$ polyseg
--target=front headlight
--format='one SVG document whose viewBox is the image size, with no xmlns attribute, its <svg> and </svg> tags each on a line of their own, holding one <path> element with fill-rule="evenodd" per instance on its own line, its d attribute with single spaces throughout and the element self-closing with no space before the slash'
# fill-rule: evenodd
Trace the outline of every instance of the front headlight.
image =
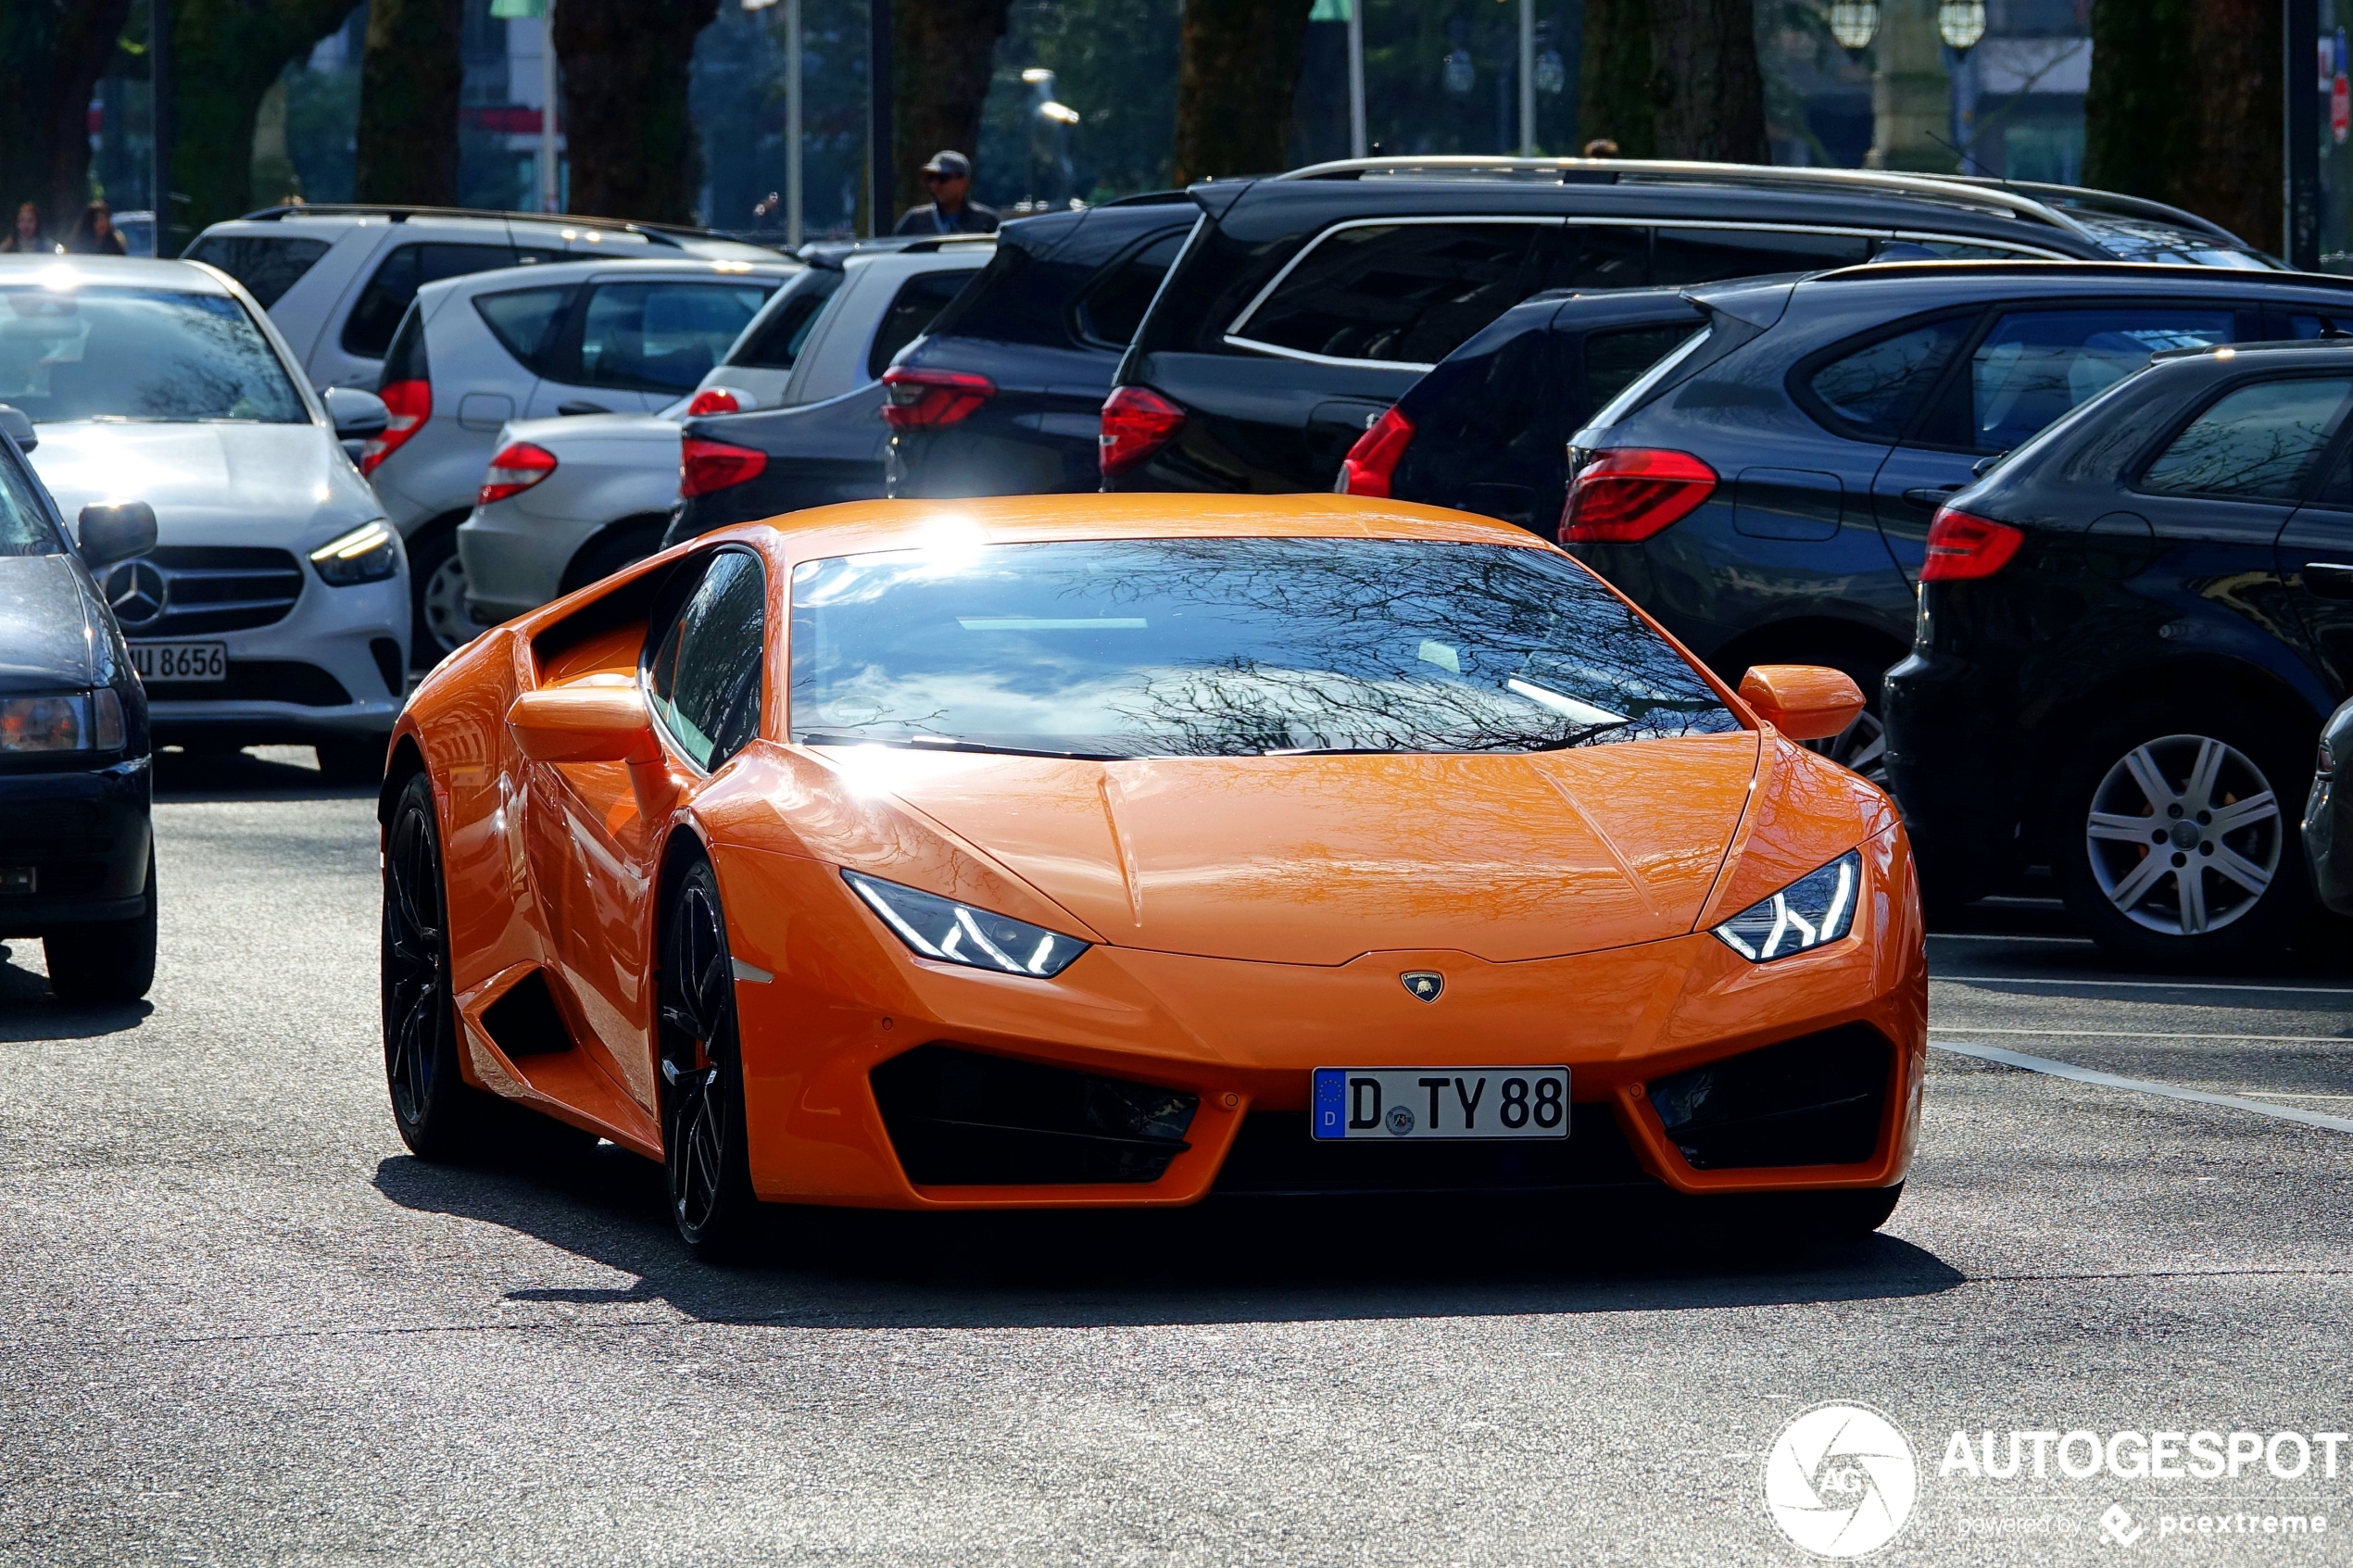
<svg viewBox="0 0 2353 1568">
<path fill-rule="evenodd" d="M 312 551 L 309 558 L 321 579 L 332 586 L 353 585 L 388 579 L 396 573 L 401 557 L 398 537 L 384 521 L 375 520 Z"/>
<path fill-rule="evenodd" d="M 915 889 L 843 871 L 847 884 L 912 950 L 925 958 L 989 971 L 1038 977 L 1052 977 L 1072 963 L 1090 945 L 1073 937 Z"/>
<path fill-rule="evenodd" d="M 1752 962 L 1764 962 L 1836 941 L 1850 931 L 1861 879 L 1860 851 L 1852 851 L 1714 927 L 1714 935 Z"/>
<path fill-rule="evenodd" d="M 109 687 L 93 691 L 0 698 L 0 755 L 31 755 L 77 751 L 113 751 L 124 746 L 124 721 L 119 695 Z"/>
</svg>

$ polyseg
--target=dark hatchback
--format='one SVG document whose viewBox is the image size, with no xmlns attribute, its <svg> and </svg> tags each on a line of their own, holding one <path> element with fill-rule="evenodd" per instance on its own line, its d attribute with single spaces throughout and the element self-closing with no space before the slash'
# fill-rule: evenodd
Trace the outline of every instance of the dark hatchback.
<svg viewBox="0 0 2353 1568">
<path fill-rule="evenodd" d="M 111 612 L 91 571 L 147 551 L 156 542 L 153 513 L 140 503 L 84 508 L 76 551 L 51 498 L 26 463 L 17 437 L 31 440 L 32 425 L 14 409 L 0 409 L 0 937 L 42 937 L 53 991 L 67 1000 L 132 1001 L 149 989 L 156 961 L 157 908 L 150 821 L 150 744 L 145 695 Z"/>
<path fill-rule="evenodd" d="M 1562 523 L 1562 540 L 1721 672 L 1775 661 L 1840 667 L 1876 699 L 1879 675 L 1908 647 L 1929 521 L 1945 498 L 1975 482 L 1977 468 L 2169 349 L 2323 334 L 2353 321 L 2353 283 L 2317 276 L 2118 263 L 1887 263 L 1788 281 L 1728 284 L 1691 291 L 1707 322 L 1571 436 L 1575 484 Z M 1831 753 L 1866 772 L 1875 771 L 1881 720 L 1868 713 Z M 1448 485 L 1406 492 L 1449 505 L 1483 475 L 1466 464 Z"/>
<path fill-rule="evenodd" d="M 1930 533 L 1913 652 L 1885 676 L 1889 774 L 1921 859 L 1924 891 L 1944 902 L 1983 891 L 2027 864 L 2048 865 L 2072 913 L 2107 947 L 2158 961 L 2190 961 L 2274 947 L 2310 905 L 2294 812 L 2323 721 L 2353 682 L 2353 345 L 2321 343 L 2254 345 L 2166 356 L 2028 444 L 1939 511 Z"/>
<path fill-rule="evenodd" d="M 956 299 L 882 378 L 889 396 L 884 417 L 892 428 L 887 457 L 887 495 L 896 497 L 951 497 L 1095 490 L 1100 482 L 1098 445 L 1101 409 L 1122 355 L 1201 212 L 1183 193 L 1166 193 L 1016 221 L 1000 229 L 996 253 L 977 282 Z"/>
<path fill-rule="evenodd" d="M 1516 303 L 1549 288 L 1590 293 L 1823 270 L 1892 257 L 2116 259 L 2157 256 L 2261 270 L 2274 265 L 2218 228 L 2171 208 L 2094 193 L 2020 190 L 1914 175 L 1658 162 L 1433 158 L 1347 161 L 1272 178 L 1194 186 L 1201 220 L 1137 332 L 1104 411 L 1102 470 L 1105 489 L 1280 492 L 1328 489 L 1351 444 L 1419 377 Z"/>
</svg>

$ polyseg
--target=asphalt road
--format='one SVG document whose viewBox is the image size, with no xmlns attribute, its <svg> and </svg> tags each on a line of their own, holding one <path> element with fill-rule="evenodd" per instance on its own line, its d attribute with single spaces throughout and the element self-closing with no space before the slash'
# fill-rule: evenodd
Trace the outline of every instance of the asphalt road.
<svg viewBox="0 0 2353 1568">
<path fill-rule="evenodd" d="M 1916 1454 L 1917 1496 L 1876 1562 L 2353 1562 L 2353 1445 L 2326 1480 L 2315 1435 L 2353 1429 L 2353 977 L 2309 959 L 2255 977 L 2120 974 L 2037 903 L 1981 908 L 1971 931 L 1933 939 L 1935 1040 L 2010 1059 L 1935 1051 L 1919 1157 L 1904 1204 L 1880 1237 L 1811 1256 L 1579 1208 L 1462 1215 L 1392 1210 L 1005 1221 L 844 1214 L 787 1227 L 773 1266 L 730 1273 L 688 1261 L 666 1228 L 658 1171 L 608 1148 L 571 1170 L 426 1167 L 405 1155 L 386 1112 L 375 1022 L 375 842 L 364 795 L 324 788 L 286 752 L 200 769 L 168 758 L 158 818 L 165 953 L 150 1006 L 97 1012 L 45 997 L 37 943 L 13 943 L 0 969 L 0 1561 L 34 1562 L 1766 1563 L 1806 1562 L 1766 1505 L 1767 1458 L 1793 1416 L 1828 1400 L 1882 1411 Z M 2044 1480 L 1972 1477 L 1949 1462 L 1952 1433 L 2077 1433 L 2247 1432 L 2291 1468 L 2297 1433 L 2314 1458 L 2301 1477 L 2070 1478 L 2057 1447 Z M 1806 1473 L 1893 1506 L 1903 1463 L 1882 1441 L 1861 1461 Z M 2219 1098 L 2219 1104 L 2017 1066 L 2020 1057 Z"/>
</svg>

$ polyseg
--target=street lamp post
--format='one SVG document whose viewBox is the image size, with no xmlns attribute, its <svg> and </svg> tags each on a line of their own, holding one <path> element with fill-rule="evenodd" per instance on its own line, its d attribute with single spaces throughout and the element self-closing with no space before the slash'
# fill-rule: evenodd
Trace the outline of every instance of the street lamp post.
<svg viewBox="0 0 2353 1568">
<path fill-rule="evenodd" d="M 1532 157 L 1537 155 L 1534 70 L 1535 57 L 1534 34 L 1534 0 L 1520 0 L 1518 11 L 1518 95 L 1520 156 Z"/>
<path fill-rule="evenodd" d="M 539 206 L 542 212 L 551 214 L 561 211 L 561 190 L 559 175 L 557 144 L 558 130 L 559 78 L 554 29 L 556 0 L 547 0 L 543 14 L 543 37 L 541 53 L 542 103 L 539 158 Z"/>
<path fill-rule="evenodd" d="M 1368 156 L 1364 71 L 1363 0 L 1349 0 L 1348 19 L 1348 74 L 1352 157 L 1363 158 Z"/>
</svg>

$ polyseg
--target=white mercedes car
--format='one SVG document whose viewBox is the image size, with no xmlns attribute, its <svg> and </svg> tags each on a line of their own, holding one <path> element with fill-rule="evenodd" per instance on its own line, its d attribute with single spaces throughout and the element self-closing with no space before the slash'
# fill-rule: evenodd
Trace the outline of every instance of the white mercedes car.
<svg viewBox="0 0 2353 1568">
<path fill-rule="evenodd" d="M 110 565 L 100 579 L 146 688 L 157 744 L 310 743 L 332 776 L 373 777 L 405 693 L 410 603 L 403 544 L 342 443 L 382 431 L 385 409 L 371 394 L 338 387 L 325 402 L 307 383 L 270 320 L 233 279 L 203 264 L 145 258 L 0 257 L 0 400 L 31 417 L 37 439 L 30 461 L 69 521 L 94 503 L 138 500 L 153 507 L 160 541 L 152 552 Z"/>
</svg>

